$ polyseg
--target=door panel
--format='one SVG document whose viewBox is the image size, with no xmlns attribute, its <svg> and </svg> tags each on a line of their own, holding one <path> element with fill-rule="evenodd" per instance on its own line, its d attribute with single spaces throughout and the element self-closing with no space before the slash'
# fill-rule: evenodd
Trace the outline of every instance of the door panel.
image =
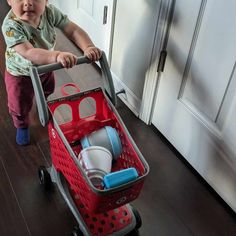
<svg viewBox="0 0 236 236">
<path fill-rule="evenodd" d="M 87 32 L 94 43 L 105 52 L 108 58 L 110 58 L 112 36 L 114 12 L 115 8 L 116 0 L 98 0 L 100 1 L 92 0 L 68 0 L 71 2 L 65 1 L 49 0 L 49 3 L 53 4 L 63 11 L 64 13 L 68 15 L 70 19 L 80 26 Z"/>
<path fill-rule="evenodd" d="M 214 2 L 214 4 L 209 1 L 204 11 L 207 14 L 204 14 L 202 20 L 198 26 L 200 29 L 196 39 L 197 41 L 191 61 L 190 67 L 186 69 L 186 85 L 183 89 L 183 94 L 182 98 L 186 99 L 198 109 L 204 113 L 204 115 L 210 118 L 212 122 L 216 121 L 218 113 L 220 112 L 221 104 L 226 93 L 234 65 L 235 61 L 235 45 L 231 42 L 236 42 L 236 35 L 232 34 L 234 27 L 231 22 L 236 22 L 236 18 L 234 9 L 230 9 L 230 4 L 222 4 L 222 1 Z M 224 17 L 226 18 L 219 17 L 219 11 L 216 10 L 221 8 L 221 11 L 226 12 L 230 17 Z"/>
<path fill-rule="evenodd" d="M 227 5 L 223 0 L 176 0 L 173 20 L 169 36 L 167 50 L 168 55 L 166 61 L 165 69 L 161 77 L 154 107 L 153 113 L 152 122 L 169 140 L 177 149 L 189 162 L 208 182 L 235 211 L 236 209 L 236 150 L 232 140 L 235 140 L 235 121 L 231 118 L 236 115 L 236 74 L 235 70 L 236 50 L 235 44 L 236 40 L 236 29 L 234 25 L 236 21 L 236 16 L 234 10 L 236 7 L 236 2 L 232 0 L 227 1 Z"/>
<path fill-rule="evenodd" d="M 85 29 L 96 45 L 106 52 L 106 54 L 109 58 L 110 52 L 112 32 L 112 27 L 114 10 L 114 6 L 115 0 L 105 0 L 101 1 L 91 0 L 76 0 L 76 5 L 74 10 L 73 19 L 84 29 Z"/>
<path fill-rule="evenodd" d="M 92 0 L 79 0 L 81 1 L 77 1 L 77 8 L 78 8 L 84 11 L 86 15 L 87 13 L 89 16 L 89 17 L 93 18 L 93 11 L 94 1 Z"/>
</svg>

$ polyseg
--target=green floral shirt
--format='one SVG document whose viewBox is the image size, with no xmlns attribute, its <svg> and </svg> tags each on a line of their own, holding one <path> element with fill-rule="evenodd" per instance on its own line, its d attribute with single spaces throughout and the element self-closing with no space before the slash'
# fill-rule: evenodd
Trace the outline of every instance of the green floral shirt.
<svg viewBox="0 0 236 236">
<path fill-rule="evenodd" d="M 18 44 L 28 41 L 36 48 L 41 48 L 51 50 L 53 50 L 56 42 L 56 36 L 55 27 L 62 29 L 65 25 L 69 23 L 68 17 L 60 12 L 56 7 L 50 4 L 46 8 L 44 13 L 41 18 L 38 28 L 35 28 L 29 24 L 17 18 L 11 9 L 5 18 L 2 26 L 2 30 L 7 47 L 5 55 L 6 61 L 6 67 L 7 71 L 13 75 L 18 76 L 24 75 L 29 76 L 29 69 L 32 65 L 31 61 L 26 59 L 15 51 L 13 47 Z"/>
</svg>

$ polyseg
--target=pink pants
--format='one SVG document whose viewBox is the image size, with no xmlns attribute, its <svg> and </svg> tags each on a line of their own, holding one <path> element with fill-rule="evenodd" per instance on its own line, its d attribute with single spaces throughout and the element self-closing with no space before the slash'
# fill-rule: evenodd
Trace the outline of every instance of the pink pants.
<svg viewBox="0 0 236 236">
<path fill-rule="evenodd" d="M 15 128 L 25 128 L 29 126 L 29 113 L 32 107 L 34 95 L 34 92 L 31 80 L 31 78 L 27 76 L 12 76 L 9 72 L 5 71 L 5 83 L 7 92 L 9 112 L 12 117 Z M 40 76 L 44 93 L 46 98 L 52 93 L 54 92 L 55 85 L 54 74 L 52 73 L 48 73 Z"/>
</svg>

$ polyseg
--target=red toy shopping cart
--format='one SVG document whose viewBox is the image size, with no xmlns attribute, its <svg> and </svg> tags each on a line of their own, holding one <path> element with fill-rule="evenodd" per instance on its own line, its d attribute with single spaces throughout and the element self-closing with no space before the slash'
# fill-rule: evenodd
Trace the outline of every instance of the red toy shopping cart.
<svg viewBox="0 0 236 236">
<path fill-rule="evenodd" d="M 132 231 L 141 227 L 141 218 L 137 210 L 128 203 L 135 200 L 139 195 L 146 177 L 149 171 L 149 167 L 133 140 L 115 108 L 116 100 L 116 96 L 110 70 L 104 52 L 99 62 L 103 73 L 104 86 L 80 92 L 46 102 L 43 93 L 39 77 L 39 74 L 57 70 L 62 68 L 60 64 L 54 64 L 35 67 L 31 68 L 31 77 L 34 89 L 40 120 L 43 126 L 48 125 L 48 129 L 51 152 L 52 165 L 49 169 L 43 166 L 39 167 L 39 176 L 40 182 L 45 188 L 49 188 L 52 182 L 56 183 L 61 193 L 72 212 L 78 223 L 78 227 L 74 229 L 73 235 L 125 235 Z M 83 148 L 80 141 L 84 136 L 106 126 L 112 127 L 117 130 L 121 143 L 122 151 L 116 161 L 112 163 L 112 172 L 120 171 L 129 168 L 133 168 L 137 171 L 138 177 L 132 180 L 110 188 L 106 188 L 94 186 L 85 171 L 78 158 L 78 156 Z M 70 116 L 66 120 L 60 121 L 54 116 L 66 107 L 66 114 Z M 86 57 L 79 57 L 76 64 L 91 63 Z"/>
</svg>

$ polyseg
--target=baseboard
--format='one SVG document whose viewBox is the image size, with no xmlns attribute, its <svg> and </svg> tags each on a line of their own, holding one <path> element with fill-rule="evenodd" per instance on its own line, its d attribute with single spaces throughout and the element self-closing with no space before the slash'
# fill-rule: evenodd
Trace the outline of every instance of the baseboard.
<svg viewBox="0 0 236 236">
<path fill-rule="evenodd" d="M 138 117 L 139 115 L 141 105 L 141 101 L 126 85 L 112 72 L 111 72 L 112 74 L 115 90 L 116 93 L 122 90 L 126 91 L 124 92 L 126 93 L 122 93 L 118 94 L 118 96 L 131 111 Z"/>
</svg>

